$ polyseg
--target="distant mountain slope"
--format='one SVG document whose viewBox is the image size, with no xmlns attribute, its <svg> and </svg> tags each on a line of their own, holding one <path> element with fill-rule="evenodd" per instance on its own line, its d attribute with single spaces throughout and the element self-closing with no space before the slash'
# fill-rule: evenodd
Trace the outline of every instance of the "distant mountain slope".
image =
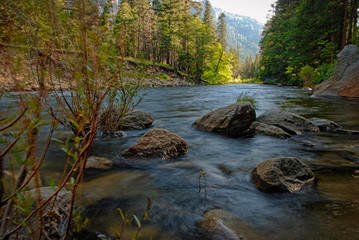
<svg viewBox="0 0 359 240">
<path fill-rule="evenodd" d="M 242 16 L 237 14 L 230 13 L 218 8 L 213 8 L 213 11 L 216 21 L 221 13 L 223 12 L 226 14 L 227 30 L 227 34 L 228 42 L 229 46 L 233 46 L 235 48 L 239 46 L 242 61 L 245 61 L 246 57 L 250 55 L 254 58 L 254 56 L 258 53 L 259 49 L 258 45 L 260 41 L 263 28 L 263 24 L 262 24 L 256 20 L 246 16 Z"/>
</svg>

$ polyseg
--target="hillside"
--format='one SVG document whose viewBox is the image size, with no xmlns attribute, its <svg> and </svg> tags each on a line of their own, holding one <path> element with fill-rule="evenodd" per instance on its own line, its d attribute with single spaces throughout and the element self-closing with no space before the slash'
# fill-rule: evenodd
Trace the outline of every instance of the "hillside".
<svg viewBox="0 0 359 240">
<path fill-rule="evenodd" d="M 213 13 L 217 21 L 219 15 L 223 12 L 226 14 L 227 28 L 227 34 L 228 42 L 229 46 L 233 46 L 235 48 L 239 46 L 241 58 L 243 60 L 245 60 L 247 56 L 252 55 L 253 57 L 258 53 L 259 49 L 258 45 L 261 38 L 262 31 L 263 25 L 256 20 L 249 17 L 231 13 L 224 11 L 219 8 L 213 8 Z"/>
</svg>

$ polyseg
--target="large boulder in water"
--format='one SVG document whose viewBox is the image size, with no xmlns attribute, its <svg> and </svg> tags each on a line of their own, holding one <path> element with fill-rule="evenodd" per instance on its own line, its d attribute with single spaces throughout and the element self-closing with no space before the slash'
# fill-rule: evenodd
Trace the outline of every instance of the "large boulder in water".
<svg viewBox="0 0 359 240">
<path fill-rule="evenodd" d="M 140 138 L 137 143 L 127 150 L 124 154 L 124 156 L 129 157 L 160 157 L 164 159 L 172 158 L 181 156 L 187 153 L 187 148 L 188 150 L 187 144 L 183 139 L 167 130 L 163 129 L 152 129 Z"/>
<path fill-rule="evenodd" d="M 310 121 L 299 115 L 294 113 L 287 112 L 280 110 L 269 110 L 264 113 L 257 118 L 257 121 L 263 123 L 281 128 L 282 129 L 286 132 L 290 134 L 295 134 L 300 135 L 304 133 L 308 133 L 319 132 L 319 128 Z"/>
<path fill-rule="evenodd" d="M 333 76 L 327 80 L 316 86 L 313 94 L 317 96 L 331 96 L 350 97 L 359 98 L 359 54 L 357 46 L 353 45 L 347 45 L 337 56 L 338 60 L 337 64 L 334 70 Z"/>
<path fill-rule="evenodd" d="M 315 177 L 311 169 L 301 162 L 296 158 L 292 157 L 280 157 L 268 160 L 261 163 L 251 172 L 252 180 L 258 189 L 267 192 L 295 192 L 300 190 L 302 186 L 313 181 Z"/>
<path fill-rule="evenodd" d="M 221 133 L 228 134 L 232 136 L 239 136 L 243 132 L 249 128 L 251 124 L 255 121 L 256 115 L 255 110 L 249 102 L 239 102 L 225 107 L 223 107 L 208 113 L 198 119 L 193 123 L 193 127 L 203 131 Z"/>
</svg>

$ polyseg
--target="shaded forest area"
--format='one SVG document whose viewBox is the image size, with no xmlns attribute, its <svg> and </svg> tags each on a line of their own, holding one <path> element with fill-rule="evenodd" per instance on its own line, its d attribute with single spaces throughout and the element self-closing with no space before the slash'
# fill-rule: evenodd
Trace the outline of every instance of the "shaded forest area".
<svg viewBox="0 0 359 240">
<path fill-rule="evenodd" d="M 274 16 L 266 23 L 262 39 L 260 43 L 261 53 L 261 61 L 260 78 L 264 81 L 270 83 L 279 83 L 287 85 L 304 85 L 309 86 L 320 83 L 331 76 L 335 66 L 336 56 L 344 46 L 351 43 L 355 44 L 359 44 L 358 25 L 358 0 L 298 0 L 294 1 L 286 0 L 278 0 L 274 7 Z"/>
</svg>

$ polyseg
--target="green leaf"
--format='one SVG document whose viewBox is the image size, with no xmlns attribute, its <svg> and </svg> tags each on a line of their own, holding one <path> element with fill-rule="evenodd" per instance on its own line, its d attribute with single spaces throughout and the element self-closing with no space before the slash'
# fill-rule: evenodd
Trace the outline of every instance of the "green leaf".
<svg viewBox="0 0 359 240">
<path fill-rule="evenodd" d="M 125 217 L 121 208 L 117 208 L 117 209 L 120 213 L 122 220 L 125 220 Z"/>
<path fill-rule="evenodd" d="M 119 237 L 121 240 L 121 236 L 120 232 L 115 229 L 116 228 L 110 227 L 111 230 L 114 231 L 118 238 Z"/>
<path fill-rule="evenodd" d="M 134 219 L 135 219 L 137 224 L 140 229 L 141 227 L 141 223 L 135 214 L 134 216 L 133 214 Z"/>
</svg>

